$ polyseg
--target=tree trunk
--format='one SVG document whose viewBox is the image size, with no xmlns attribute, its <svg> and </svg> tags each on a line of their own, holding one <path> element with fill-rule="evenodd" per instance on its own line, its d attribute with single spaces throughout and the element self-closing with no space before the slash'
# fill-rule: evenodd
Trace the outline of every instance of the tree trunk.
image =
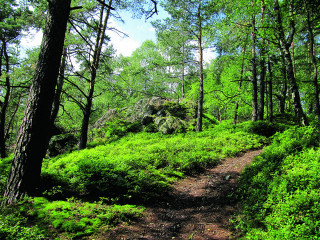
<svg viewBox="0 0 320 240">
<path fill-rule="evenodd" d="M 265 55 L 265 50 L 263 49 L 261 53 L 261 72 L 260 77 L 259 94 L 259 99 L 258 116 L 258 120 L 263 120 L 264 118 L 265 97 L 265 81 L 266 71 L 265 62 L 265 58 L 264 53 Z"/>
<path fill-rule="evenodd" d="M 313 76 L 314 94 L 315 109 L 314 110 L 317 117 L 318 123 L 320 128 L 320 113 L 319 94 L 319 86 L 317 76 L 317 62 L 316 55 L 314 49 L 314 37 L 313 30 L 311 24 L 309 11 L 308 6 L 306 1 L 304 1 L 306 14 L 307 18 L 307 25 L 309 34 L 310 48 L 310 54 L 314 70 Z"/>
<path fill-rule="evenodd" d="M 238 90 L 239 92 L 242 86 L 243 78 L 244 66 L 246 50 L 247 45 L 246 44 L 243 50 L 243 57 L 241 65 L 240 79 L 238 87 Z M 233 121 L 233 125 L 236 125 L 237 124 L 238 116 L 239 101 L 237 100 L 235 104 L 234 116 Z M 246 42 L 247 44 L 247 41 Z"/>
<path fill-rule="evenodd" d="M 59 75 L 56 88 L 53 104 L 50 121 L 51 123 L 52 128 L 53 126 L 58 114 L 60 106 L 60 101 L 63 87 L 65 78 L 65 72 L 67 61 L 67 47 L 66 45 L 63 49 L 63 50 L 60 67 L 59 70 Z M 66 33 L 67 35 L 70 33 L 71 29 L 71 27 L 69 26 Z"/>
<path fill-rule="evenodd" d="M 197 119 L 197 123 L 196 130 L 199 131 L 197 132 L 202 131 L 202 125 L 203 105 L 203 62 L 203 58 L 202 39 L 202 30 L 201 11 L 200 13 L 201 7 L 201 0 L 199 0 L 198 19 L 198 24 L 199 32 L 198 39 L 199 59 L 199 95 L 198 104 Z"/>
<path fill-rule="evenodd" d="M 58 114 L 60 106 L 60 100 L 63 87 L 64 83 L 65 72 L 66 62 L 67 50 L 65 47 L 63 50 L 61 64 L 59 70 L 59 75 L 56 88 L 53 104 L 52 109 L 50 121 L 50 125 L 51 125 L 50 129 L 52 129 L 53 126 Z"/>
<path fill-rule="evenodd" d="M 4 40 L 1 48 L 3 54 L 0 57 L 4 57 L 5 58 L 6 74 L 5 83 L 6 89 L 6 93 L 4 97 L 4 99 L 1 105 L 0 120 L 0 154 L 1 158 L 5 158 L 7 156 L 6 151 L 6 136 L 5 131 L 6 123 L 5 125 L 6 119 L 6 114 L 9 103 L 10 95 L 11 91 L 11 87 L 9 73 L 9 57 L 7 53 L 7 48 L 6 43 Z M 0 75 L 1 77 L 2 73 L 0 70 Z"/>
<path fill-rule="evenodd" d="M 271 67 L 271 63 L 269 55 L 268 56 L 268 70 L 269 74 L 268 89 L 268 101 L 269 99 L 268 106 L 268 121 L 271 122 L 273 121 L 273 75 Z"/>
<path fill-rule="evenodd" d="M 260 64 L 261 68 L 260 80 L 259 91 L 259 99 L 258 116 L 258 120 L 263 120 L 264 118 L 265 98 L 265 88 L 266 65 L 265 67 L 266 62 L 265 58 L 266 53 L 265 42 L 264 38 L 262 36 L 261 43 L 261 60 Z M 265 5 L 264 0 L 262 0 L 261 3 L 261 26 L 262 30 L 264 26 L 264 21 Z"/>
<path fill-rule="evenodd" d="M 275 4 L 274 8 L 276 15 L 278 26 L 278 31 L 280 42 L 281 48 L 284 53 L 284 57 L 286 62 L 287 74 L 287 75 L 289 82 L 290 87 L 290 91 L 292 95 L 292 101 L 296 118 L 300 126 L 308 125 L 308 120 L 306 116 L 303 111 L 300 99 L 299 89 L 296 81 L 293 66 L 293 64 L 290 52 L 290 48 L 291 44 L 293 41 L 294 32 L 295 32 L 293 19 L 290 23 L 291 32 L 289 33 L 288 40 L 285 39 L 285 35 L 283 30 L 280 9 L 278 1 L 279 0 L 275 0 Z"/>
<path fill-rule="evenodd" d="M 280 95 L 276 95 L 279 100 L 280 113 L 283 114 L 285 113 L 285 106 L 287 93 L 288 89 L 287 84 L 287 77 L 286 64 L 283 52 L 281 50 L 281 54 L 282 66 L 281 70 L 283 81 L 282 87 L 280 91 L 281 93 Z"/>
<path fill-rule="evenodd" d="M 43 157 L 44 157 L 48 144 L 48 140 L 51 111 L 59 70 L 64 42 L 67 22 L 70 12 L 70 8 L 71 0 L 51 0 L 49 3 L 47 17 L 39 57 L 33 81 L 30 89 L 29 96 L 23 120 L 21 124 L 17 139 L 16 147 L 14 153 L 13 160 L 4 196 L 3 205 L 12 203 L 26 195 L 34 195 L 39 182 Z"/>
<path fill-rule="evenodd" d="M 256 37 L 255 20 L 255 16 L 253 13 L 252 18 L 252 87 L 253 85 L 252 92 L 252 121 L 257 121 L 258 117 L 258 92 L 257 79 L 256 60 Z"/>
<path fill-rule="evenodd" d="M 185 47 L 183 42 L 182 51 L 182 99 L 186 98 L 185 97 Z"/>
<path fill-rule="evenodd" d="M 97 70 L 99 66 L 99 61 L 105 37 L 105 33 L 107 26 L 108 21 L 110 14 L 110 8 L 108 8 L 105 18 L 103 19 L 105 5 L 101 5 L 99 25 L 94 49 L 93 58 L 90 67 L 90 84 L 87 99 L 86 105 L 84 109 L 84 114 L 82 122 L 80 139 L 78 149 L 82 149 L 86 148 L 88 136 L 89 120 L 90 120 L 93 97 L 94 93 L 94 89 L 96 80 Z M 109 0 L 109 4 L 108 6 L 112 7 L 112 0 Z"/>
</svg>

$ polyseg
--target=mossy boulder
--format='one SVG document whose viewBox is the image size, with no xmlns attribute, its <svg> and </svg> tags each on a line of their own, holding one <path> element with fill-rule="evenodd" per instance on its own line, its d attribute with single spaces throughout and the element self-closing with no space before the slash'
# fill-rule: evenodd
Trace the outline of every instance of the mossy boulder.
<svg viewBox="0 0 320 240">
<path fill-rule="evenodd" d="M 75 136 L 69 133 L 65 133 L 67 134 L 61 134 L 51 137 L 48 148 L 47 153 L 47 154 L 49 157 L 53 157 L 67 152 L 73 148 L 77 143 L 77 140 Z"/>
<path fill-rule="evenodd" d="M 117 110 L 110 110 L 93 125 L 93 127 L 100 127 L 110 126 L 110 121 L 114 121 L 111 119 L 121 119 L 129 124 L 134 124 L 136 129 L 140 129 L 141 131 L 152 132 L 161 132 L 164 134 L 183 132 L 194 128 L 196 121 L 196 104 L 190 102 L 186 103 L 181 103 L 158 97 L 154 97 L 151 99 L 141 99 L 134 105 L 125 109 Z M 218 122 L 210 117 L 204 116 L 208 120 L 204 121 L 206 125 L 217 124 Z M 129 128 L 124 131 L 131 132 Z"/>
</svg>

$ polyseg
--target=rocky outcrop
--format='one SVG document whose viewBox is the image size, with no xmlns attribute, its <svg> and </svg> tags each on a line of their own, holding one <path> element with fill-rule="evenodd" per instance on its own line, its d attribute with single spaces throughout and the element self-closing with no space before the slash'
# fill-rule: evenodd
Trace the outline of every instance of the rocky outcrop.
<svg viewBox="0 0 320 240">
<path fill-rule="evenodd" d="M 134 131 L 161 132 L 164 134 L 183 132 L 194 128 L 196 119 L 196 106 L 192 103 L 183 104 L 158 97 L 155 97 L 151 99 L 143 99 L 138 101 L 134 106 L 125 109 L 115 110 L 117 109 L 110 110 L 95 123 L 92 127 L 99 128 L 108 125 L 108 122 L 114 119 L 120 119 L 125 120 L 128 124 L 128 131 Z"/>
</svg>

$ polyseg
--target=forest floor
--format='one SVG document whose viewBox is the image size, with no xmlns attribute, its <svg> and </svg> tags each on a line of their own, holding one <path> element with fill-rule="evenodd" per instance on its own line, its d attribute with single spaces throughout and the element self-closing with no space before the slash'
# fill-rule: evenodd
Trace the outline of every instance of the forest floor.
<svg viewBox="0 0 320 240">
<path fill-rule="evenodd" d="M 198 175 L 190 176 L 174 184 L 172 194 L 160 202 L 154 203 L 145 209 L 144 216 L 140 221 L 127 225 L 123 224 L 111 229 L 103 235 L 101 239 L 120 240 L 167 240 L 171 239 L 180 240 L 220 240 L 236 238 L 232 236 L 231 225 L 229 221 L 237 210 L 238 205 L 234 197 L 234 194 L 237 187 L 237 181 L 241 172 L 247 164 L 251 163 L 254 157 L 260 154 L 263 150 L 256 150 L 245 153 L 241 157 L 228 158 L 212 169 L 208 169 L 203 173 Z"/>
</svg>

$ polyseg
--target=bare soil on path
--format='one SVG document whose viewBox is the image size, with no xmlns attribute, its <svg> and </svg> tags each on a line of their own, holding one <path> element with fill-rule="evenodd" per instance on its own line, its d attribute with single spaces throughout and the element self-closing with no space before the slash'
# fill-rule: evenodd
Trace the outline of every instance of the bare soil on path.
<svg viewBox="0 0 320 240">
<path fill-rule="evenodd" d="M 121 224 L 104 235 L 103 239 L 118 240 L 168 240 L 172 239 L 179 240 L 223 240 L 232 238 L 229 220 L 237 210 L 237 203 L 234 197 L 234 193 L 237 187 L 237 181 L 243 168 L 250 163 L 254 157 L 260 154 L 263 150 L 257 150 L 244 153 L 241 157 L 228 158 L 221 162 L 221 164 L 212 169 L 208 169 L 200 175 L 188 177 L 174 184 L 172 192 L 168 198 L 147 208 L 141 221 L 129 225 Z"/>
</svg>

